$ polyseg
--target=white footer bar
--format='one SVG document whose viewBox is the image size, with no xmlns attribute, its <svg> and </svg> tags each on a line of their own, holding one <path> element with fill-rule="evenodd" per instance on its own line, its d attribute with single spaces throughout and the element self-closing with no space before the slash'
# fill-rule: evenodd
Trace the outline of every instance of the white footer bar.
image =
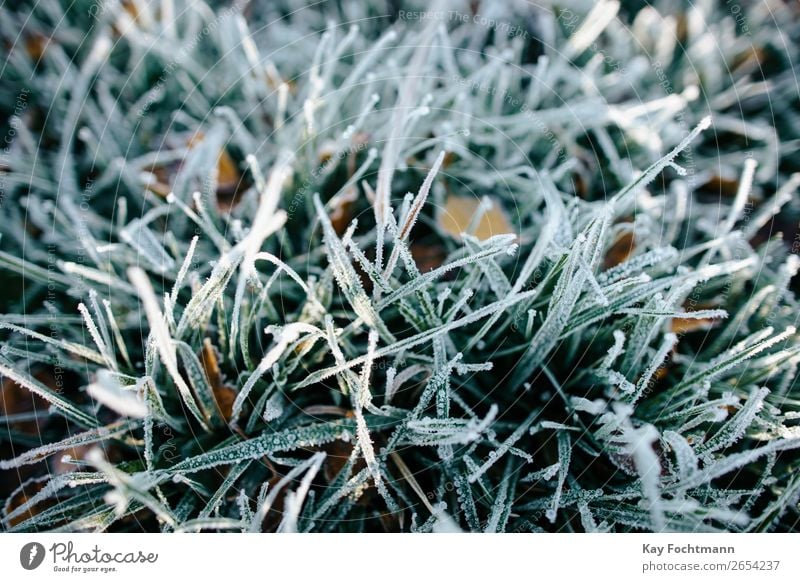
<svg viewBox="0 0 800 582">
<path fill-rule="evenodd" d="M 554 575 L 571 580 L 738 580 L 776 581 L 797 580 L 799 537 L 793 534 L 505 534 L 490 535 L 450 534 L 421 535 L 405 534 L 318 534 L 296 535 L 256 534 L 0 534 L 0 570 L 8 581 L 69 580 L 157 581 L 175 579 L 179 582 L 237 582 L 245 580 L 358 581 L 390 582 L 396 580 L 488 581 L 493 580 L 545 580 Z"/>
</svg>

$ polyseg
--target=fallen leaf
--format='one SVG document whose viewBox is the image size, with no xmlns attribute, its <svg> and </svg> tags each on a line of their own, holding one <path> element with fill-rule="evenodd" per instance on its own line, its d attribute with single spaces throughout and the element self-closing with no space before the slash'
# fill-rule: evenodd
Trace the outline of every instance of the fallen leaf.
<svg viewBox="0 0 800 582">
<path fill-rule="evenodd" d="M 710 318 L 673 318 L 671 322 L 671 331 L 679 335 L 695 331 L 707 330 L 714 326 L 715 320 Z"/>
<path fill-rule="evenodd" d="M 224 377 L 219 367 L 217 351 L 210 341 L 210 338 L 205 338 L 203 344 L 200 356 L 202 366 L 212 390 L 218 409 L 226 422 L 231 421 L 233 404 L 236 396 L 235 389 L 224 381 Z"/>
<path fill-rule="evenodd" d="M 762 47 L 757 47 L 753 46 L 738 54 L 733 60 L 731 70 L 737 70 L 741 68 L 746 67 L 751 70 L 757 69 L 761 69 L 769 57 L 767 53 Z"/>
<path fill-rule="evenodd" d="M 572 179 L 575 191 L 578 196 L 583 199 L 587 199 L 589 192 L 589 188 L 588 184 L 586 180 L 582 174 L 578 172 L 574 172 L 572 175 Z"/>
<path fill-rule="evenodd" d="M 124 10 L 138 23 L 140 15 L 139 13 L 139 9 L 135 1 L 129 0 L 122 0 L 121 5 Z"/>
<path fill-rule="evenodd" d="M 34 496 L 43 489 L 50 479 L 50 475 L 32 479 L 27 481 L 12 494 L 6 501 L 3 512 L 6 516 L 14 511 L 14 510 L 27 502 Z M 9 520 L 8 525 L 12 527 L 25 521 L 40 513 L 45 509 L 53 505 L 53 500 L 46 500 L 36 504 L 25 512 Z"/>
<path fill-rule="evenodd" d="M 37 412 L 43 413 L 34 420 L 8 423 L 15 431 L 38 436 L 41 432 L 48 417 L 47 413 L 49 406 L 46 401 L 18 384 L 4 377 L 0 381 L 0 415 L 5 416 Z M 59 391 L 55 379 L 49 373 L 39 370 L 33 374 L 34 378 L 50 388 Z"/>
<path fill-rule="evenodd" d="M 410 251 L 419 271 L 423 273 L 428 272 L 442 265 L 446 257 L 446 252 L 444 247 L 439 244 L 432 244 L 412 243 L 410 247 Z"/>
<path fill-rule="evenodd" d="M 451 151 L 447 151 L 444 159 L 442 165 L 443 168 L 446 168 L 455 163 L 459 158 L 459 157 L 455 152 Z"/>
<path fill-rule="evenodd" d="M 724 178 L 715 174 L 705 183 L 701 186 L 701 190 L 720 194 L 727 197 L 733 197 L 736 195 L 739 185 L 738 178 Z"/>
<path fill-rule="evenodd" d="M 353 443 L 337 440 L 322 448 L 327 453 L 322 467 L 324 476 L 328 482 L 332 482 L 345 466 L 351 455 L 353 450 Z M 366 466 L 364 459 L 359 459 L 356 464 L 358 465 L 358 469 L 354 469 L 354 473 Z"/>
<path fill-rule="evenodd" d="M 222 149 L 218 158 L 217 165 L 217 201 L 219 208 L 225 212 L 228 212 L 233 209 L 238 201 L 237 196 L 242 188 L 242 178 L 237 165 L 226 149 Z"/>
<path fill-rule="evenodd" d="M 337 148 L 336 142 L 332 140 L 327 140 L 321 144 L 318 151 L 318 160 L 319 164 L 323 166 L 328 163 L 336 152 Z"/>
<path fill-rule="evenodd" d="M 689 20 L 685 12 L 680 12 L 676 17 L 675 33 L 675 37 L 680 46 L 686 43 L 689 27 Z"/>
<path fill-rule="evenodd" d="M 39 33 L 33 33 L 25 39 L 25 47 L 26 51 L 32 60 L 39 62 L 41 60 L 50 42 L 50 39 Z"/>
<path fill-rule="evenodd" d="M 80 460 L 84 459 L 85 455 L 95 445 L 84 445 L 72 448 L 71 448 L 52 456 L 50 459 L 50 463 L 51 469 L 54 474 L 60 474 L 72 472 L 78 469 L 78 466 L 72 463 L 64 462 L 64 457 L 68 456 L 73 459 Z"/>
<path fill-rule="evenodd" d="M 604 261 L 604 269 L 609 269 L 622 263 L 628 260 L 635 248 L 634 234 L 631 232 L 625 232 L 614 242 L 607 252 Z"/>
<path fill-rule="evenodd" d="M 322 447 L 326 454 L 322 467 L 322 471 L 325 478 L 329 483 L 333 481 L 347 463 L 354 449 L 354 443 L 338 440 Z M 360 490 L 360 494 L 357 503 L 361 506 L 369 506 L 373 499 L 375 490 L 374 485 L 371 480 L 364 484 Z M 366 469 L 366 463 L 362 455 L 359 455 L 352 469 L 352 473 L 356 474 Z"/>
<path fill-rule="evenodd" d="M 248 181 L 244 180 L 237 164 L 226 148 L 222 147 L 217 158 L 217 189 L 216 194 L 218 211 L 225 213 L 230 212 L 238 203 L 240 194 L 250 186 Z M 187 140 L 187 145 L 190 149 L 199 144 L 206 136 L 201 132 L 197 132 Z"/>
<path fill-rule="evenodd" d="M 351 187 L 344 192 L 338 198 L 330 216 L 332 225 L 335 231 L 340 237 L 344 234 L 351 222 L 353 217 L 353 211 L 354 205 L 358 197 L 358 193 L 356 189 Z"/>
<path fill-rule="evenodd" d="M 150 172 L 156 179 L 146 184 L 145 188 L 163 198 L 167 197 L 171 191 L 172 180 L 177 172 L 177 165 L 169 165 L 171 166 L 157 167 L 150 168 Z"/>
<path fill-rule="evenodd" d="M 682 318 L 678 317 L 672 319 L 670 324 L 672 332 L 679 335 L 695 331 L 707 330 L 717 324 L 720 320 L 713 318 Z M 691 306 L 687 309 L 686 304 L 683 309 L 699 310 L 715 309 L 719 306 L 710 304 L 699 305 Z"/>
<path fill-rule="evenodd" d="M 460 239 L 462 234 L 468 229 L 471 222 L 481 203 L 478 198 L 448 195 L 444 209 L 439 213 L 438 222 L 441 229 L 455 238 Z M 504 211 L 497 202 L 493 202 L 490 208 L 484 211 L 473 234 L 480 240 L 485 240 L 495 235 L 513 233 L 513 229 Z"/>
</svg>

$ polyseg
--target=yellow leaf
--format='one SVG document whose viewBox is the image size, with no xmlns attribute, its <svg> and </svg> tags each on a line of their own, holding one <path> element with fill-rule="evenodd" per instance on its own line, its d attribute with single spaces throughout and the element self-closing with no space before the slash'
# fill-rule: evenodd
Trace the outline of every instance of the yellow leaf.
<svg viewBox="0 0 800 582">
<path fill-rule="evenodd" d="M 448 195 L 444 209 L 440 212 L 438 220 L 440 228 L 455 238 L 459 238 L 469 227 L 481 203 L 480 199 Z M 480 218 L 473 234 L 480 240 L 484 240 L 496 235 L 514 233 L 513 229 L 505 212 L 498 203 L 494 202 L 489 209 L 485 210 Z"/>
</svg>

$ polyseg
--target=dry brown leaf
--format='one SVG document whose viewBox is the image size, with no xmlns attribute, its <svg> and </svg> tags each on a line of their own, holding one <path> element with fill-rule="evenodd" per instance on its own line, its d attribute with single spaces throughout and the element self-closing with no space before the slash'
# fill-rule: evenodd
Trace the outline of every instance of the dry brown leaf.
<svg viewBox="0 0 800 582">
<path fill-rule="evenodd" d="M 695 331 L 707 330 L 714 326 L 715 320 L 710 318 L 673 318 L 671 322 L 671 331 L 679 335 Z"/>
<path fill-rule="evenodd" d="M 574 172 L 572 175 L 572 179 L 576 194 L 581 198 L 586 199 L 589 193 L 589 186 L 585 178 L 578 172 Z"/>
<path fill-rule="evenodd" d="M 330 216 L 332 225 L 335 231 L 340 237 L 345 233 L 353 218 L 353 211 L 354 205 L 358 197 L 358 193 L 356 188 L 350 188 L 340 196 L 336 205 L 333 209 Z"/>
<path fill-rule="evenodd" d="M 5 509 L 6 514 L 10 513 L 25 503 L 42 490 L 49 480 L 49 476 L 45 476 L 37 479 L 28 481 L 21 487 L 15 491 L 13 495 L 6 500 Z M 28 511 L 17 516 L 8 521 L 8 525 L 12 527 L 24 521 L 33 517 L 47 508 L 53 505 L 53 500 L 45 500 L 28 509 Z"/>
<path fill-rule="evenodd" d="M 444 208 L 439 214 L 438 220 L 440 228 L 453 237 L 460 239 L 462 234 L 466 231 L 479 207 L 481 202 L 478 198 L 448 195 Z M 478 222 L 474 235 L 480 240 L 484 240 L 496 235 L 514 233 L 513 229 L 505 212 L 498 203 L 494 202 L 491 208 L 485 211 Z"/>
<path fill-rule="evenodd" d="M 141 17 L 136 2 L 129 0 L 121 0 L 119 4 L 121 7 L 134 24 L 141 24 Z M 111 29 L 116 37 L 123 36 L 123 31 L 120 27 L 116 18 L 111 25 Z"/>
<path fill-rule="evenodd" d="M 444 159 L 442 163 L 442 168 L 447 168 L 458 160 L 459 156 L 455 152 L 451 151 L 447 151 Z"/>
<path fill-rule="evenodd" d="M 6 416 L 40 411 L 45 414 L 49 407 L 46 401 L 18 384 L 6 378 L 1 378 L 0 383 L 0 415 Z M 15 431 L 27 434 L 39 435 L 47 419 L 47 415 L 43 414 L 35 420 L 11 423 Z M 32 374 L 36 379 L 45 385 L 53 389 L 57 389 L 55 380 L 50 374 L 40 370 Z"/>
<path fill-rule="evenodd" d="M 324 166 L 332 157 L 337 151 L 337 147 L 336 143 L 332 140 L 327 140 L 321 144 L 318 150 L 318 160 L 319 164 Z"/>
<path fill-rule="evenodd" d="M 720 194 L 727 197 L 733 197 L 736 195 L 739 185 L 738 178 L 724 178 L 714 174 L 701 188 L 702 190 Z"/>
<path fill-rule="evenodd" d="M 328 482 L 332 482 L 345 466 L 353 451 L 353 444 L 348 442 L 340 441 L 335 441 L 322 448 L 327 453 L 322 467 L 324 476 Z M 362 463 L 362 469 L 365 465 L 360 459 L 357 463 Z"/>
<path fill-rule="evenodd" d="M 51 469 L 54 474 L 61 474 L 75 471 L 78 467 L 77 465 L 70 463 L 64 462 L 64 456 L 67 455 L 74 459 L 80 460 L 84 458 L 87 452 L 92 449 L 94 445 L 83 445 L 73 448 L 67 449 L 62 452 L 51 457 L 50 460 Z"/>
<path fill-rule="evenodd" d="M 222 147 L 217 159 L 217 190 L 216 194 L 218 210 L 224 213 L 230 212 L 238 203 L 240 193 L 245 190 L 248 186 L 241 173 L 237 164 L 226 148 Z M 199 144 L 206 136 L 201 132 L 197 132 L 185 142 L 190 149 Z M 168 187 L 167 193 L 172 188 Z M 170 185 L 172 180 L 167 181 Z"/>
<path fill-rule="evenodd" d="M 761 47 L 756 47 L 754 46 L 747 49 L 735 57 L 730 70 L 736 70 L 743 66 L 753 70 L 757 68 L 760 69 L 766 62 L 768 58 L 767 52 Z"/>
<path fill-rule="evenodd" d="M 609 249 L 606 254 L 604 261 L 604 268 L 609 269 L 622 263 L 628 260 L 635 248 L 634 234 L 631 232 L 626 232 L 619 237 Z"/>
<path fill-rule="evenodd" d="M 233 404 L 236 396 L 236 391 L 232 386 L 224 382 L 224 377 L 219 367 L 217 352 L 209 338 L 205 338 L 201 352 L 200 357 L 203 368 L 214 395 L 218 409 L 226 422 L 231 420 Z"/>
<path fill-rule="evenodd" d="M 446 252 L 443 246 L 438 244 L 433 244 L 411 243 L 410 250 L 413 258 L 420 272 L 425 273 L 437 268 L 443 264 L 446 257 Z"/>
<path fill-rule="evenodd" d="M 349 459 L 353 451 L 354 443 L 341 441 L 335 441 L 327 445 L 323 446 L 321 450 L 325 451 L 326 456 L 322 466 L 323 475 L 328 482 L 332 482 L 343 468 Z M 374 494 L 374 487 L 371 481 L 367 481 L 362 488 L 357 503 L 362 506 L 367 506 L 372 502 Z M 366 462 L 361 454 L 356 461 L 353 468 L 353 473 L 356 474 L 366 469 Z"/>
<path fill-rule="evenodd" d="M 150 172 L 155 176 L 156 181 L 148 183 L 145 187 L 152 192 L 163 198 L 167 197 L 171 191 L 172 178 L 173 178 L 176 172 L 176 166 L 172 165 L 170 166 L 150 168 Z"/>
<path fill-rule="evenodd" d="M 232 211 L 240 201 L 240 195 L 251 185 L 241 174 L 236 164 L 226 150 L 222 150 L 218 162 L 218 184 L 216 196 L 218 210 L 224 213 L 228 213 Z"/>
<path fill-rule="evenodd" d="M 714 318 L 673 318 L 671 321 L 671 331 L 679 335 L 695 331 L 701 331 L 708 330 L 720 321 Z M 716 305 L 706 304 L 690 306 L 684 305 L 684 309 L 698 310 L 715 309 L 719 307 Z"/>
<path fill-rule="evenodd" d="M 667 365 L 663 365 L 657 369 L 654 375 L 655 380 L 659 381 L 665 379 L 668 374 L 669 370 Z"/>
<path fill-rule="evenodd" d="M 121 5 L 122 7 L 129 15 L 134 21 L 138 22 L 139 18 L 139 11 L 138 7 L 134 1 L 130 0 L 122 0 Z"/>
<path fill-rule="evenodd" d="M 241 176 L 237 165 L 226 149 L 222 149 L 218 158 L 217 171 L 218 169 L 218 189 L 225 190 L 235 191 L 240 181 Z"/>
<path fill-rule="evenodd" d="M 688 32 L 689 22 L 686 13 L 682 12 L 676 16 L 675 37 L 678 43 L 682 46 L 686 41 Z"/>
<path fill-rule="evenodd" d="M 37 62 L 41 60 L 50 42 L 50 39 L 43 35 L 38 33 L 33 33 L 25 39 L 25 48 L 27 53 L 31 58 L 33 60 Z"/>
</svg>

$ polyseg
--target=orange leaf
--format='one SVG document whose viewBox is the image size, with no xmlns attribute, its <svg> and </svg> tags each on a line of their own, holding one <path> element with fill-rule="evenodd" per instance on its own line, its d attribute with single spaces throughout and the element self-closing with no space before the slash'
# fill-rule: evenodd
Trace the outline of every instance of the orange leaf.
<svg viewBox="0 0 800 582">
<path fill-rule="evenodd" d="M 630 232 L 626 232 L 616 240 L 606 253 L 604 264 L 604 269 L 608 269 L 627 261 L 635 248 L 634 234 Z"/>
<path fill-rule="evenodd" d="M 455 238 L 460 239 L 462 234 L 468 229 L 481 203 L 479 199 L 449 195 L 446 200 L 445 208 L 440 212 L 438 221 L 440 228 Z M 480 240 L 485 240 L 495 235 L 513 233 L 513 229 L 507 216 L 498 203 L 493 203 L 489 209 L 484 211 L 473 234 Z"/>
<path fill-rule="evenodd" d="M 25 39 L 25 47 L 26 51 L 31 58 L 32 59 L 37 62 L 41 60 L 50 42 L 50 39 L 39 33 L 33 33 Z"/>
<path fill-rule="evenodd" d="M 211 388 L 219 410 L 226 422 L 230 420 L 232 415 L 232 408 L 236 396 L 236 392 L 234 388 L 224 382 L 224 377 L 219 367 L 217 352 L 209 338 L 204 338 L 203 347 L 200 355 L 201 363 Z"/>
</svg>

